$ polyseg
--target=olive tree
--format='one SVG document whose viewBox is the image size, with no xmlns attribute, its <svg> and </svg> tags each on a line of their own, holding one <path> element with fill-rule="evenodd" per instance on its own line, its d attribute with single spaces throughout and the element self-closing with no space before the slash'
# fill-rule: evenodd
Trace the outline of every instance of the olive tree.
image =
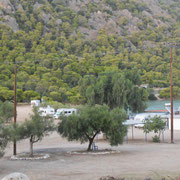
<svg viewBox="0 0 180 180">
<path fill-rule="evenodd" d="M 0 120 L 0 157 L 3 156 L 4 152 L 4 150 L 8 142 L 8 140 L 4 132 L 4 124 L 2 120 Z"/>
<path fill-rule="evenodd" d="M 156 116 L 152 118 L 149 118 L 147 119 L 143 128 L 145 133 L 148 133 L 153 131 L 154 133 L 158 133 L 158 137 L 156 134 L 153 138 L 153 141 L 156 142 L 160 142 L 160 136 L 162 132 L 163 131 L 164 131 L 166 126 L 166 122 L 165 122 L 160 118 L 162 117 Z"/>
<path fill-rule="evenodd" d="M 61 120 L 58 125 L 58 133 L 64 137 L 67 137 L 69 141 L 78 140 L 82 142 L 80 143 L 89 142 L 89 144 L 87 149 L 89 152 L 92 148 L 92 145 L 93 141 L 97 134 L 101 132 L 105 134 L 111 145 L 117 145 L 122 143 L 123 139 L 127 132 L 127 128 L 123 124 L 126 118 L 126 114 L 124 110 L 118 108 L 111 110 L 110 110 L 108 106 L 104 105 L 97 105 L 93 106 L 85 106 L 81 108 L 79 112 L 70 116 L 61 116 L 60 118 Z"/>
<path fill-rule="evenodd" d="M 33 154 L 33 144 L 41 140 L 42 140 L 43 137 L 49 135 L 50 132 L 54 130 L 54 125 L 52 119 L 49 117 L 44 117 L 40 116 L 39 112 L 38 112 L 37 108 L 35 108 L 33 109 L 33 113 L 28 120 L 27 118 L 24 123 L 16 127 L 16 136 L 17 140 L 19 140 L 29 138 L 30 150 L 30 155 L 32 158 Z"/>
<path fill-rule="evenodd" d="M 9 102 L 5 101 L 7 102 L 1 102 L 0 100 L 0 119 L 4 121 L 5 123 L 9 123 L 11 121 L 14 114 L 12 113 L 14 113 L 13 108 L 13 104 Z"/>
<path fill-rule="evenodd" d="M 3 156 L 4 152 L 4 150 L 7 144 L 10 139 L 9 135 L 8 130 L 9 123 L 13 115 L 13 105 L 11 103 L 7 102 L 1 102 L 0 100 L 0 157 Z"/>
</svg>

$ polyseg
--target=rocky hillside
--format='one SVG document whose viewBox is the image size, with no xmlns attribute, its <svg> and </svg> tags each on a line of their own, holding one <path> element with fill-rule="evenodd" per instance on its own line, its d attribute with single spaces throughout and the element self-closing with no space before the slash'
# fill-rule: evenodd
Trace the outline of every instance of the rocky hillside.
<svg viewBox="0 0 180 180">
<path fill-rule="evenodd" d="M 39 20 L 43 22 L 47 29 L 49 24 L 53 23 L 55 26 L 60 27 L 63 22 L 69 21 L 75 23 L 70 26 L 77 26 L 72 30 L 77 30 L 84 34 L 88 38 L 92 39 L 96 38 L 99 30 L 104 29 L 109 33 L 117 34 L 123 36 L 131 35 L 136 32 L 139 32 L 148 28 L 155 28 L 162 27 L 169 29 L 172 27 L 179 18 L 178 15 L 180 6 L 178 1 L 166 0 L 120 0 L 122 1 L 114 0 L 82 0 L 32 0 L 28 1 L 16 0 L 0 0 L 0 23 L 10 26 L 15 33 L 20 29 L 28 28 L 32 23 L 32 19 L 29 18 L 30 14 L 34 14 L 38 15 Z M 22 25 L 22 21 L 26 21 L 27 20 L 26 24 Z M 20 16 L 24 15 L 24 19 Z"/>
<path fill-rule="evenodd" d="M 175 41 L 179 44 L 180 38 L 180 4 L 179 0 L 0 0 L 0 85 L 3 92 L 0 91 L 0 99 L 7 99 L 7 90 L 9 93 L 9 97 L 12 97 L 13 68 L 12 63 L 16 62 L 19 63 L 18 69 L 19 75 L 18 87 L 19 91 L 25 93 L 20 102 L 24 99 L 28 100 L 33 96 L 44 96 L 49 97 L 54 100 L 72 102 L 82 98 L 78 89 L 80 79 L 86 75 L 96 75 L 106 72 L 120 72 L 126 70 L 133 70 L 138 72 L 141 76 L 142 82 L 157 87 L 169 87 L 169 50 L 167 46 L 164 46 L 164 42 Z M 180 67 L 179 62 L 180 50 L 176 49 L 173 53 L 174 59 L 174 74 L 176 90 L 176 95 L 180 97 L 180 75 Z M 26 91 L 32 91 L 31 93 Z"/>
</svg>

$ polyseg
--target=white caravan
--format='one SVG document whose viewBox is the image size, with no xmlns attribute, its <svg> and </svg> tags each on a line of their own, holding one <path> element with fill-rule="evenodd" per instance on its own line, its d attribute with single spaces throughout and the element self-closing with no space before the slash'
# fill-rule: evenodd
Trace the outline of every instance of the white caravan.
<svg viewBox="0 0 180 180">
<path fill-rule="evenodd" d="M 36 106 L 40 106 L 40 100 L 31 100 L 31 107 Z"/>
<path fill-rule="evenodd" d="M 49 106 L 45 107 L 40 107 L 38 112 L 39 112 L 41 116 L 46 117 L 44 116 L 49 116 L 54 117 L 52 116 L 56 113 L 55 112 L 54 108 L 53 108 Z"/>
<path fill-rule="evenodd" d="M 54 118 L 57 119 L 62 115 L 67 116 L 71 115 L 76 113 L 78 111 L 74 108 L 60 108 L 62 109 L 57 109 L 56 113 L 54 114 Z"/>
</svg>

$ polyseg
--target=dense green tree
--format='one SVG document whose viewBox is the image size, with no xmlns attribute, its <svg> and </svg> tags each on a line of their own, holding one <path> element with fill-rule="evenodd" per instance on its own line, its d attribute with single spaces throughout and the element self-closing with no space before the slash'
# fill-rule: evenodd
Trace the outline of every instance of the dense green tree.
<svg viewBox="0 0 180 180">
<path fill-rule="evenodd" d="M 29 102 L 33 99 L 40 99 L 40 97 L 39 93 L 36 92 L 32 90 L 27 90 L 29 91 L 24 91 L 24 95 L 26 102 Z"/>
<path fill-rule="evenodd" d="M 14 115 L 13 110 L 13 104 L 7 101 L 5 102 L 1 102 L 0 100 L 0 119 L 7 123 L 11 121 L 11 119 L 13 116 Z"/>
<path fill-rule="evenodd" d="M 89 144 L 88 147 L 88 151 L 92 150 L 92 144 L 96 135 L 100 133 L 100 132 L 105 134 L 111 145 L 117 145 L 122 143 L 123 139 L 127 132 L 126 126 L 122 125 L 126 118 L 126 112 L 118 108 L 114 109 L 110 111 L 108 107 L 108 106 L 103 105 L 103 106 L 98 105 L 94 106 L 86 106 L 81 109 L 80 110 L 77 114 L 74 114 L 68 117 L 64 116 L 61 117 L 62 121 L 58 123 L 58 131 L 63 137 L 67 137 L 69 141 L 77 140 L 81 141 L 81 143 L 87 142 L 88 140 Z"/>
<path fill-rule="evenodd" d="M 33 144 L 43 139 L 43 137 L 48 135 L 50 132 L 54 130 L 54 127 L 52 119 L 48 117 L 43 117 L 39 114 L 37 109 L 35 108 L 34 107 L 33 113 L 30 117 L 29 119 L 25 120 L 25 122 L 20 125 L 17 126 L 15 130 L 15 136 L 17 139 L 18 140 L 26 139 L 29 138 L 30 148 L 30 156 L 33 157 Z"/>
<path fill-rule="evenodd" d="M 6 148 L 8 141 L 5 131 L 5 125 L 2 119 L 0 119 L 0 157 L 2 157 L 4 153 L 4 149 Z"/>
<path fill-rule="evenodd" d="M 3 101 L 9 101 L 13 100 L 14 94 L 13 90 L 9 90 L 9 89 L 5 87 L 1 87 L 0 92 L 0 100 Z"/>
<path fill-rule="evenodd" d="M 170 88 L 166 88 L 162 90 L 160 92 L 160 98 L 170 98 Z M 173 97 L 175 98 L 179 98 L 180 96 L 180 88 L 178 86 L 174 86 L 173 89 Z"/>
<path fill-rule="evenodd" d="M 118 107 L 126 109 L 129 108 L 134 112 L 137 112 L 142 111 L 146 108 L 145 103 L 147 99 L 148 94 L 145 89 L 141 89 L 141 88 L 137 86 L 140 85 L 140 78 L 138 74 L 134 72 L 135 73 L 125 71 L 124 73 L 107 73 L 104 75 L 100 76 L 97 78 L 93 76 L 87 77 L 82 78 L 79 83 L 81 96 L 82 95 L 86 98 L 86 102 L 91 105 L 97 104 L 101 104 L 101 106 L 104 102 L 106 104 L 111 108 Z"/>
<path fill-rule="evenodd" d="M 145 133 L 149 133 L 153 131 L 154 133 L 158 133 L 158 137 L 157 134 L 153 139 L 155 142 L 157 142 L 155 141 L 160 142 L 160 138 L 162 131 L 164 131 L 166 126 L 166 122 L 164 122 L 161 118 L 161 117 L 156 116 L 152 118 L 149 118 L 147 119 L 143 128 Z"/>
<path fill-rule="evenodd" d="M 11 103 L 7 102 L 1 102 L 0 100 L 0 157 L 3 156 L 4 152 L 5 147 L 6 149 L 7 144 L 10 139 L 8 131 L 8 124 L 6 124 L 10 121 L 13 116 L 13 105 Z"/>
</svg>

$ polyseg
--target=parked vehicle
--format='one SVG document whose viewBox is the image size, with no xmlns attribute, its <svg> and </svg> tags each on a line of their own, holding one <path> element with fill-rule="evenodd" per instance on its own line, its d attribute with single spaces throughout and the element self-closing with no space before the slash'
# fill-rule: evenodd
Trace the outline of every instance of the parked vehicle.
<svg viewBox="0 0 180 180">
<path fill-rule="evenodd" d="M 52 116 L 56 113 L 55 112 L 54 108 L 53 108 L 49 106 L 45 107 L 46 108 L 42 107 L 41 108 L 40 106 L 39 111 L 42 117 L 43 115 L 43 117 L 47 116 L 54 117 Z"/>
<path fill-rule="evenodd" d="M 143 128 L 144 127 L 144 123 L 140 124 L 137 124 L 133 126 L 136 128 Z"/>
<path fill-rule="evenodd" d="M 31 107 L 36 106 L 40 106 L 40 100 L 31 100 Z"/>
<path fill-rule="evenodd" d="M 176 115 L 180 115 L 180 110 L 176 110 L 174 114 Z"/>
<path fill-rule="evenodd" d="M 58 119 L 61 115 L 68 116 L 73 114 L 77 112 L 77 109 L 73 108 L 60 108 L 62 109 L 57 109 L 57 110 L 53 117 L 56 119 Z"/>
</svg>

